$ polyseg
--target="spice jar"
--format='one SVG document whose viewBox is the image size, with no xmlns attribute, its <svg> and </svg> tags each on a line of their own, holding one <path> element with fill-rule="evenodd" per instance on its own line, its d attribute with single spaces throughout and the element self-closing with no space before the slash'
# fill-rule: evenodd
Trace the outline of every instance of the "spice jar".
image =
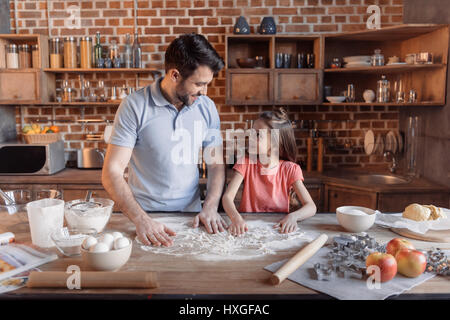
<svg viewBox="0 0 450 320">
<path fill-rule="evenodd" d="M 31 68 L 32 63 L 30 46 L 27 44 L 21 44 L 23 45 L 19 45 L 19 68 Z"/>
<path fill-rule="evenodd" d="M 7 48 L 7 57 L 6 62 L 7 68 L 10 68 L 15 69 L 19 68 L 19 60 L 18 49 L 16 44 L 10 44 L 6 46 Z"/>
<path fill-rule="evenodd" d="M 68 87 L 67 87 L 65 89 L 64 87 L 63 102 L 72 102 L 72 88 Z"/>
<path fill-rule="evenodd" d="M 92 55 L 93 51 L 92 38 L 90 37 L 82 37 L 80 43 L 80 67 L 83 68 L 91 68 L 92 66 Z"/>
<path fill-rule="evenodd" d="M 31 46 L 32 52 L 32 67 L 35 68 L 39 68 L 39 48 L 37 44 Z"/>
<path fill-rule="evenodd" d="M 64 41 L 64 67 L 74 69 L 72 68 L 77 68 L 77 46 L 75 37 L 66 37 Z"/>
<path fill-rule="evenodd" d="M 54 39 L 50 39 L 50 67 L 53 68 L 62 68 L 63 66 L 63 51 L 61 42 L 59 38 L 52 38 Z"/>
<path fill-rule="evenodd" d="M 109 48 L 109 59 L 110 57 L 111 61 L 114 61 L 115 58 L 119 58 L 119 49 L 117 44 L 115 40 L 112 40 L 110 45 Z"/>
</svg>

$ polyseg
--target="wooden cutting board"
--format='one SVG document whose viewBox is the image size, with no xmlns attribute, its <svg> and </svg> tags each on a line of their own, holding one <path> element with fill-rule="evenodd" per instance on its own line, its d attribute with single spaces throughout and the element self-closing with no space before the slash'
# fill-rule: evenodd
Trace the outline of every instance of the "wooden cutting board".
<svg viewBox="0 0 450 320">
<path fill-rule="evenodd" d="M 430 230 L 424 234 L 421 234 L 413 232 L 408 229 L 398 228 L 390 228 L 390 230 L 400 235 L 413 239 L 424 241 L 444 243 L 450 243 L 450 230 Z"/>
</svg>

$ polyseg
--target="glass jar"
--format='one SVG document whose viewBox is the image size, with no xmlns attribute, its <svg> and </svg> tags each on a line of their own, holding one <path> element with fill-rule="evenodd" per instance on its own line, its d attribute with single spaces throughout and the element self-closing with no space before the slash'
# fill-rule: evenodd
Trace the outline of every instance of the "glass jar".
<svg viewBox="0 0 450 320">
<path fill-rule="evenodd" d="M 62 68 L 63 66 L 63 52 L 62 43 L 60 39 L 58 38 L 52 38 L 54 39 L 50 39 L 50 68 Z"/>
<path fill-rule="evenodd" d="M 7 68 L 15 69 L 19 68 L 19 59 L 18 48 L 16 44 L 10 44 L 6 46 L 7 50 L 7 57 L 6 62 Z"/>
<path fill-rule="evenodd" d="M 342 65 L 340 59 L 338 58 L 334 58 L 332 59 L 331 68 L 341 68 Z"/>
<path fill-rule="evenodd" d="M 92 38 L 90 37 L 82 37 L 80 43 L 80 67 L 86 69 L 90 68 L 92 67 L 93 47 L 92 42 Z"/>
<path fill-rule="evenodd" d="M 384 66 L 385 62 L 384 55 L 382 54 L 380 49 L 375 49 L 374 53 L 371 58 L 371 65 L 374 66 Z"/>
<path fill-rule="evenodd" d="M 18 46 L 19 56 L 19 68 L 31 68 L 32 64 L 31 51 L 30 46 L 27 44 L 22 44 Z"/>
<path fill-rule="evenodd" d="M 67 87 L 65 89 L 64 87 L 63 102 L 72 102 L 72 88 L 68 87 Z"/>
<path fill-rule="evenodd" d="M 35 68 L 39 68 L 39 48 L 37 44 L 35 44 L 31 46 L 32 52 L 32 67 Z"/>
<path fill-rule="evenodd" d="M 117 44 L 115 40 L 111 40 L 111 43 L 109 47 L 109 59 L 110 57 L 111 61 L 114 61 L 114 59 L 119 58 L 119 49 Z"/>
<path fill-rule="evenodd" d="M 381 103 L 385 103 L 390 101 L 390 82 L 387 80 L 385 75 L 382 75 L 382 79 L 378 81 L 377 82 L 377 93 L 376 91 L 377 102 Z"/>
<path fill-rule="evenodd" d="M 77 45 L 75 37 L 66 37 L 64 41 L 64 67 L 72 69 L 77 68 Z"/>
</svg>

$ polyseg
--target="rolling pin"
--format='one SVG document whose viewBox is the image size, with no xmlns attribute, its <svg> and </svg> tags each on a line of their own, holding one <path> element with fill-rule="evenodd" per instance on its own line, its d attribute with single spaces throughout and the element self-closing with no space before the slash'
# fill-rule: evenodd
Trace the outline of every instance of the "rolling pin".
<svg viewBox="0 0 450 320">
<path fill-rule="evenodd" d="M 307 245 L 301 249 L 288 261 L 279 269 L 271 276 L 270 281 L 275 285 L 282 283 L 285 279 L 302 265 L 320 249 L 326 242 L 328 238 L 327 234 L 322 234 Z"/>
<path fill-rule="evenodd" d="M 313 138 L 309 137 L 308 139 L 307 137 L 307 172 L 311 172 L 312 171 L 313 153 Z"/>
<path fill-rule="evenodd" d="M 319 172 L 323 172 L 323 138 L 321 137 L 319 138 L 318 139 L 318 147 L 317 164 L 317 171 Z"/>
<path fill-rule="evenodd" d="M 157 280 L 157 276 L 156 272 L 108 272 L 80 271 L 80 287 L 83 288 L 155 288 L 159 287 Z M 72 274 L 61 271 L 53 271 L 37 272 L 35 271 L 30 273 L 29 278 L 27 283 L 27 287 L 32 288 L 68 288 L 67 283 L 68 277 L 74 274 Z"/>
</svg>

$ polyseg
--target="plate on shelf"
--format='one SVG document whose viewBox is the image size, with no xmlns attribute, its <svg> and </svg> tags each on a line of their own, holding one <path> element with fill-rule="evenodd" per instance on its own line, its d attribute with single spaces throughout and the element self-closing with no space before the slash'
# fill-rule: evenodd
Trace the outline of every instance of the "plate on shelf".
<svg viewBox="0 0 450 320">
<path fill-rule="evenodd" d="M 373 152 L 374 154 L 381 155 L 383 154 L 385 146 L 384 140 L 381 134 L 378 134 L 375 142 L 375 146 Z"/>
<path fill-rule="evenodd" d="M 343 57 L 343 61 L 347 63 L 352 63 L 356 62 L 358 63 L 365 62 L 369 62 L 370 64 L 371 56 L 346 56 L 348 57 Z"/>
<path fill-rule="evenodd" d="M 397 139 L 398 147 L 398 152 L 401 153 L 403 152 L 403 137 L 398 130 L 397 132 L 396 130 L 395 134 Z"/>
<path fill-rule="evenodd" d="M 343 67 L 346 68 L 352 68 L 365 67 L 369 67 L 372 65 L 369 63 L 348 63 Z"/>
<path fill-rule="evenodd" d="M 387 66 L 394 65 L 405 65 L 408 63 L 404 62 L 397 62 L 393 63 L 390 63 L 386 64 Z"/>
<path fill-rule="evenodd" d="M 387 151 L 391 151 L 392 153 L 396 153 L 398 147 L 397 138 L 394 132 L 393 131 L 389 131 L 386 136 L 385 149 Z"/>
<path fill-rule="evenodd" d="M 368 130 L 365 135 L 364 142 L 364 149 L 366 154 L 369 155 L 373 153 L 375 145 L 374 134 L 372 130 Z"/>
<path fill-rule="evenodd" d="M 326 99 L 331 103 L 340 103 L 345 101 L 346 97 L 344 96 L 327 96 Z"/>
</svg>

